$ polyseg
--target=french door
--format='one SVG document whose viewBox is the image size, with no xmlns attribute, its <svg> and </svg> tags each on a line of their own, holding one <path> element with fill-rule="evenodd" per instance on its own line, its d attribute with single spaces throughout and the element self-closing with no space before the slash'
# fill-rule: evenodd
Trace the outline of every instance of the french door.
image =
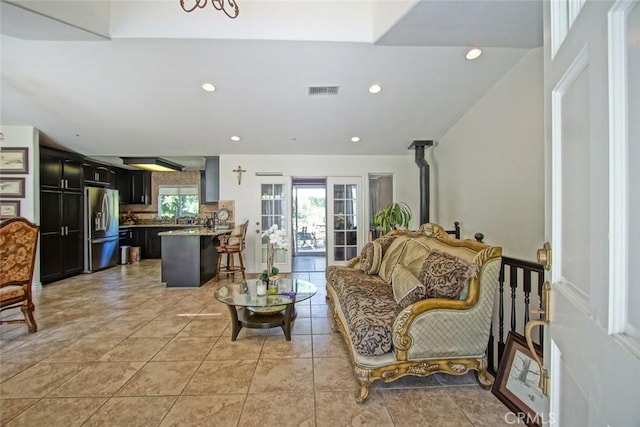
<svg viewBox="0 0 640 427">
<path fill-rule="evenodd" d="M 640 300 L 640 272 L 637 266 L 637 243 L 640 229 L 639 174 L 633 166 L 639 159 L 640 129 L 637 119 L 640 115 L 640 8 L 636 1 L 575 1 L 554 0 L 544 3 L 545 36 L 545 122 L 547 146 L 546 165 L 546 238 L 551 242 L 552 258 L 549 280 L 551 284 L 551 318 L 546 333 L 544 364 L 549 373 L 549 408 L 540 421 L 558 426 L 637 426 L 640 421 L 640 408 L 636 392 L 640 379 L 640 316 L 637 305 Z"/>
<path fill-rule="evenodd" d="M 345 264 L 349 260 L 359 254 L 360 249 L 363 245 L 365 236 L 364 229 L 364 215 L 362 189 L 362 179 L 358 177 L 329 177 L 327 181 L 327 259 L 328 265 L 335 264 Z"/>
<path fill-rule="evenodd" d="M 256 258 L 257 262 L 260 266 L 259 273 L 266 269 L 267 257 L 267 249 L 266 245 L 268 241 L 266 237 L 261 237 L 261 234 L 275 224 L 278 228 L 287 232 L 287 239 L 289 243 L 287 250 L 276 250 L 274 262 L 274 267 L 278 268 L 280 272 L 287 273 L 291 271 L 291 231 L 290 227 L 291 221 L 291 206 L 290 202 L 291 198 L 290 194 L 291 182 L 288 177 L 264 177 L 259 186 L 260 214 L 260 219 L 256 225 Z"/>
</svg>

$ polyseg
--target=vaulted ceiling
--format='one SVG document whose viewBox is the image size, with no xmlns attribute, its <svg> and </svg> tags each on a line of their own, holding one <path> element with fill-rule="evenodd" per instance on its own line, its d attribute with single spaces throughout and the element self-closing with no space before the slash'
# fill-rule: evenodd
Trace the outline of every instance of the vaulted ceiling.
<svg viewBox="0 0 640 427">
<path fill-rule="evenodd" d="M 538 0 L 404 1 L 305 1 L 238 0 L 239 16 L 232 20 L 209 4 L 188 14 L 181 9 L 178 0 L 116 1 L 1 1 L 2 27 L 1 123 L 5 125 L 33 125 L 53 142 L 96 158 L 111 159 L 121 156 L 153 155 L 199 162 L 202 156 L 225 154 L 406 154 L 409 143 L 416 139 L 438 139 L 527 51 L 542 44 L 542 2 Z M 310 86 L 338 86 L 336 95 L 309 95 Z M 472 62 L 463 58 L 470 46 L 483 48 L 483 55 Z M 377 82 L 383 89 L 378 95 L 369 94 L 368 87 Z M 200 86 L 207 81 L 216 86 L 215 92 L 204 92 Z M 350 142 L 355 135 L 361 142 Z"/>
</svg>

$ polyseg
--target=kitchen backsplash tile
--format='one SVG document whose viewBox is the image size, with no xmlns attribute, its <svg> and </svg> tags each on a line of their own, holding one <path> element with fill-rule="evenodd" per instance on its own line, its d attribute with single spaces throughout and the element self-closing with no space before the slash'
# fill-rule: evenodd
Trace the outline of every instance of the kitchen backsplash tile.
<svg viewBox="0 0 640 427">
<path fill-rule="evenodd" d="M 120 214 L 123 215 L 130 211 L 133 214 L 140 220 L 145 222 L 152 221 L 158 217 L 158 189 L 160 185 L 195 185 L 200 188 L 200 171 L 184 171 L 182 172 L 171 172 L 163 173 L 153 172 L 151 176 L 151 204 L 147 205 L 134 204 L 126 205 L 120 205 Z M 199 217 L 210 217 L 212 212 L 225 208 L 230 212 L 230 222 L 235 222 L 235 202 L 232 200 L 222 200 L 217 203 L 205 204 L 200 204 Z"/>
</svg>

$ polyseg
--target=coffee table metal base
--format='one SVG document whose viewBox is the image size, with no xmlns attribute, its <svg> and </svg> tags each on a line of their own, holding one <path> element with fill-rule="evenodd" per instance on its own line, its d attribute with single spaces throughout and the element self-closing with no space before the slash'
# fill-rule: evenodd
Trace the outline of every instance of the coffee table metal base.
<svg viewBox="0 0 640 427">
<path fill-rule="evenodd" d="M 253 313 L 246 308 L 228 305 L 232 320 L 232 333 L 231 340 L 235 341 L 240 331 L 243 327 L 252 328 L 261 328 L 263 329 L 275 327 L 281 327 L 287 341 L 291 341 L 291 327 L 297 316 L 294 303 L 286 304 L 286 308 L 280 313 L 266 315 L 257 313 Z"/>
</svg>

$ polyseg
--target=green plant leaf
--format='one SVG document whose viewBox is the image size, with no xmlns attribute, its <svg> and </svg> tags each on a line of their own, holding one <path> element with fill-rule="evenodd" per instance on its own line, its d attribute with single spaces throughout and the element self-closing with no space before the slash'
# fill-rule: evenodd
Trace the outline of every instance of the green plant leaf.
<svg viewBox="0 0 640 427">
<path fill-rule="evenodd" d="M 393 229 L 399 227 L 407 228 L 409 226 L 412 215 L 410 207 L 404 202 L 400 202 L 398 203 L 392 203 L 375 214 L 372 220 L 373 225 L 380 228 L 383 233 L 387 233 Z"/>
</svg>

